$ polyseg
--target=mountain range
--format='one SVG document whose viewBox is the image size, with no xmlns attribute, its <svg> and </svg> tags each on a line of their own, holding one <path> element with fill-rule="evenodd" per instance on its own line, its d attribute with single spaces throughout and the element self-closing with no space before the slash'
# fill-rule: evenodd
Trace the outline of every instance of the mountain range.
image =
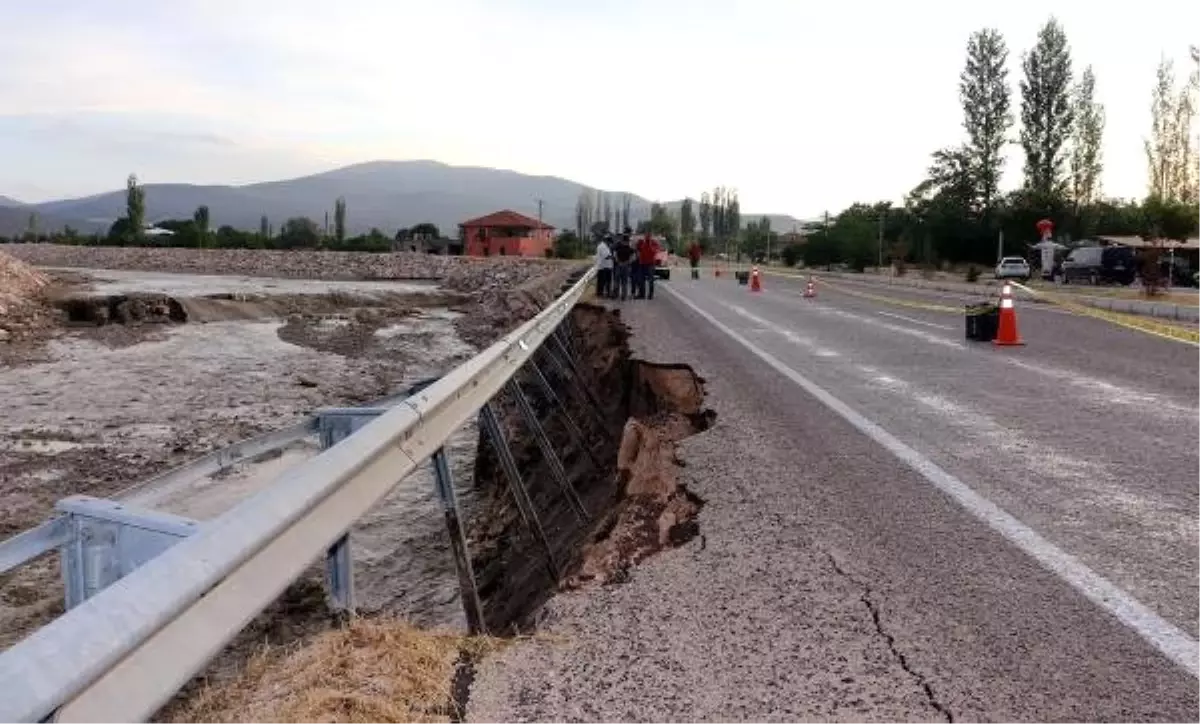
<svg viewBox="0 0 1200 724">
<path fill-rule="evenodd" d="M 453 235 L 459 222 L 506 208 L 537 218 L 539 199 L 543 221 L 560 228 L 574 228 L 575 205 L 581 193 L 593 188 L 564 178 L 531 175 L 491 168 L 452 166 L 432 160 L 366 162 L 300 178 L 236 186 L 227 185 L 145 184 L 147 222 L 190 218 L 198 206 L 208 205 L 213 229 L 223 224 L 256 231 L 264 214 L 277 230 L 288 217 L 307 216 L 322 224 L 339 196 L 346 199 L 348 234 L 360 234 L 376 227 L 389 234 L 422 222 L 432 222 L 447 235 Z M 104 232 L 125 210 L 125 189 L 88 196 L 27 205 L 0 195 L 0 235 L 13 236 L 28 230 L 31 214 L 36 213 L 39 231 L 61 230 L 67 224 L 83 233 Z M 776 232 L 791 231 L 800 221 L 787 215 L 767 214 Z M 649 218 L 650 201 L 630 193 L 632 216 L 637 219 Z M 763 214 L 742 213 L 743 222 L 758 220 Z M 620 205 L 621 192 L 612 192 L 614 205 Z M 679 200 L 667 204 L 676 209 Z"/>
</svg>

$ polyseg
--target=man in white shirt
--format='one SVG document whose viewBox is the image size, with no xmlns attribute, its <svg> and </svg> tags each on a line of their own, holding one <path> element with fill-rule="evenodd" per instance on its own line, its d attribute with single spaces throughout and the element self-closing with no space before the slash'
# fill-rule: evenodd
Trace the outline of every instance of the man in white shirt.
<svg viewBox="0 0 1200 724">
<path fill-rule="evenodd" d="M 608 243 L 608 238 L 602 236 L 597 243 L 595 255 L 595 262 L 597 270 L 597 297 L 604 298 L 610 296 L 613 276 L 613 258 L 612 251 Z"/>
</svg>

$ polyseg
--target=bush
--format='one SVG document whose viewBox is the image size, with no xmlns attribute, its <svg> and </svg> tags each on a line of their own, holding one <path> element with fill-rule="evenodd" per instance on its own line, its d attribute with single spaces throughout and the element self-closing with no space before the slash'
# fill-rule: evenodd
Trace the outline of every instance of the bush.
<svg viewBox="0 0 1200 724">
<path fill-rule="evenodd" d="M 981 272 L 979 268 L 976 265 L 972 264 L 968 266 L 966 273 L 966 281 L 969 283 L 973 283 L 977 282 Z"/>
</svg>

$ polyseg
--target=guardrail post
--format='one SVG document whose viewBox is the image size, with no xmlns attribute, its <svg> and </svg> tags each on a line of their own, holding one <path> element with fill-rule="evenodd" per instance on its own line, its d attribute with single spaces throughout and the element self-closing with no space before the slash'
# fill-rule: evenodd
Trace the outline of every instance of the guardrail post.
<svg viewBox="0 0 1200 724">
<path fill-rule="evenodd" d="M 355 609 L 353 559 L 349 533 L 346 533 L 326 551 L 326 582 L 331 608 L 336 610 L 351 612 Z"/>
<path fill-rule="evenodd" d="M 432 456 L 435 475 L 435 486 L 442 505 L 459 581 L 461 596 L 469 632 L 473 635 L 486 634 L 482 604 L 467 547 L 465 535 L 459 514 L 457 499 L 452 476 L 444 448 L 439 448 Z"/>
<path fill-rule="evenodd" d="M 591 461 L 594 467 L 599 468 L 601 464 L 583 432 L 571 416 L 565 405 L 535 361 L 531 359 L 526 366 L 528 374 L 535 380 L 543 395 L 550 404 L 557 406 L 567 429 L 573 440 L 583 451 Z"/>
<path fill-rule="evenodd" d="M 509 482 L 509 486 L 524 524 L 533 534 L 545 550 L 549 572 L 556 582 L 559 578 L 559 568 L 552 549 L 538 518 L 536 512 L 525 488 L 517 465 L 495 412 L 493 403 L 489 401 L 480 411 L 480 425 L 492 443 L 503 471 Z"/>
<path fill-rule="evenodd" d="M 580 522 L 591 519 L 581 499 L 571 483 L 563 466 L 536 414 L 516 380 L 510 380 L 506 385 L 506 390 L 516 403 L 518 410 L 526 425 L 533 434 L 538 445 L 551 470 L 552 475 Z"/>
</svg>

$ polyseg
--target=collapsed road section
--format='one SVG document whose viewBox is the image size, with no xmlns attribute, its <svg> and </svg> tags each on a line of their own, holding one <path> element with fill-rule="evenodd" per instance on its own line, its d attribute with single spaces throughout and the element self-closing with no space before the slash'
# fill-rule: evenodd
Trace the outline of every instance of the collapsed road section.
<svg viewBox="0 0 1200 724">
<path fill-rule="evenodd" d="M 704 384 L 688 366 L 657 364 L 630 358 L 627 331 L 616 312 L 582 303 L 571 315 L 564 344 L 541 359 L 550 393 L 530 379 L 522 380 L 522 395 L 529 400 L 556 455 L 546 456 L 511 394 L 497 404 L 497 417 L 507 444 L 501 449 L 481 429 L 467 520 L 469 550 L 489 636 L 471 637 L 420 628 L 386 616 L 354 620 L 340 626 L 324 612 L 319 590 L 312 582 L 296 584 L 274 609 L 262 615 L 230 650 L 162 712 L 161 718 L 176 721 L 296 720 L 455 721 L 463 715 L 472 669 L 479 659 L 504 646 L 507 635 L 533 632 L 541 606 L 558 591 L 592 585 L 621 583 L 631 566 L 660 550 L 682 544 L 698 533 L 696 516 L 704 502 L 678 481 L 675 442 L 711 426 L 715 414 L 704 407 Z M 283 617 L 310 622 L 302 632 L 269 629 Z M 509 455 L 517 464 L 521 480 L 513 481 L 501 460 Z M 271 647 L 261 645 L 268 631 L 275 636 Z M 564 495 L 564 482 L 578 497 Z M 313 627 L 313 617 L 328 623 Z"/>
</svg>

